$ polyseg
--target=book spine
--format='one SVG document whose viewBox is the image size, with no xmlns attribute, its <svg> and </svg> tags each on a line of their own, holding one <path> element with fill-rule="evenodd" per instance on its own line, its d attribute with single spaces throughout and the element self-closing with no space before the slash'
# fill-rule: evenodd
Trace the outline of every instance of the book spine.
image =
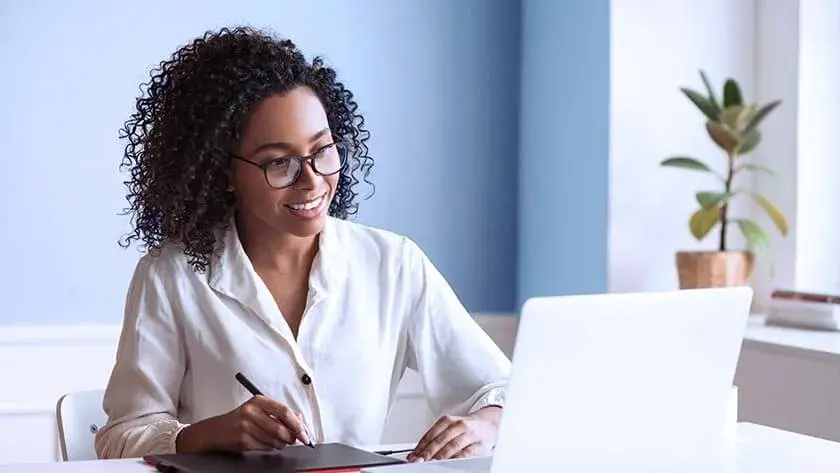
<svg viewBox="0 0 840 473">
<path fill-rule="evenodd" d="M 824 294 L 811 293 L 788 291 L 775 291 L 771 294 L 771 298 L 777 300 L 810 302 L 814 303 L 831 304 L 840 304 L 840 296 L 836 296 Z"/>
</svg>

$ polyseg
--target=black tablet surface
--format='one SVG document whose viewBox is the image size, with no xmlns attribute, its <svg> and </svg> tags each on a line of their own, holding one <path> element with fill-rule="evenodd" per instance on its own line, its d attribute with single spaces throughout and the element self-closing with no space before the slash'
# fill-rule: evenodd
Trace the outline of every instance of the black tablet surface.
<svg viewBox="0 0 840 473">
<path fill-rule="evenodd" d="M 252 473 L 278 473 L 305 472 L 351 468 L 358 468 L 406 463 L 402 459 L 385 456 L 337 443 L 316 444 L 314 449 L 306 446 L 296 445 L 272 452 L 250 452 L 239 454 L 213 453 L 209 454 L 174 454 L 150 455 L 142 458 L 147 462 L 157 467 L 158 471 L 193 473 L 218 473 L 229 472 Z"/>
</svg>

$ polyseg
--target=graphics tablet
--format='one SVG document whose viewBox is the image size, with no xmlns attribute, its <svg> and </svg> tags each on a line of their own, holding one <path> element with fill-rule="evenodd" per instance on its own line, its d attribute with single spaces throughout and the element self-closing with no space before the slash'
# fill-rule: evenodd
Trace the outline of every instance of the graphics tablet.
<svg viewBox="0 0 840 473">
<path fill-rule="evenodd" d="M 157 467 L 159 471 L 193 473 L 217 473 L 228 472 L 251 473 L 277 473 L 317 471 L 390 465 L 404 463 L 402 459 L 380 455 L 338 443 L 316 444 L 314 449 L 306 446 L 294 445 L 272 452 L 248 452 L 240 454 L 219 453 L 201 454 L 172 454 L 150 455 L 143 457 L 145 461 Z"/>
</svg>

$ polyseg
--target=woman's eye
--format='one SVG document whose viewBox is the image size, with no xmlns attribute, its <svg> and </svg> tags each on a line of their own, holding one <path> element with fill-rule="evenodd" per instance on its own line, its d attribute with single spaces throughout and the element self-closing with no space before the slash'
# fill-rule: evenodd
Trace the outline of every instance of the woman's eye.
<svg viewBox="0 0 840 473">
<path fill-rule="evenodd" d="M 272 169 L 287 168 L 289 165 L 290 159 L 288 158 L 279 158 L 272 160 L 269 164 L 269 168 Z"/>
</svg>

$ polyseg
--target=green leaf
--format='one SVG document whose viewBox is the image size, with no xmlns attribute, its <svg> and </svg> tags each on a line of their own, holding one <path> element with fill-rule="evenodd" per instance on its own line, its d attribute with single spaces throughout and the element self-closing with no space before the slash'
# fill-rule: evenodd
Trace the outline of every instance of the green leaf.
<svg viewBox="0 0 840 473">
<path fill-rule="evenodd" d="M 695 91 L 687 88 L 681 88 L 680 90 L 688 97 L 709 120 L 716 121 L 718 120 L 718 111 L 711 102 L 707 98 Z"/>
<path fill-rule="evenodd" d="M 683 156 L 675 156 L 666 159 L 659 164 L 662 166 L 666 166 L 675 167 L 694 170 L 708 172 L 713 172 L 713 170 L 706 164 L 694 158 Z"/>
<path fill-rule="evenodd" d="M 768 215 L 781 234 L 783 236 L 787 236 L 789 229 L 788 223 L 786 218 L 782 213 L 779 208 L 764 197 L 756 193 L 753 193 L 753 198 L 762 208 Z"/>
<path fill-rule="evenodd" d="M 754 129 L 750 131 L 743 135 L 742 143 L 738 151 L 738 154 L 741 155 L 747 154 L 752 151 L 757 147 L 761 140 L 761 134 L 758 129 Z"/>
<path fill-rule="evenodd" d="M 702 191 L 696 193 L 696 199 L 703 209 L 704 208 L 719 207 L 728 201 L 736 193 L 728 192 L 712 192 Z"/>
<path fill-rule="evenodd" d="M 725 109 L 732 106 L 743 105 L 743 101 L 741 92 L 740 88 L 738 84 L 735 80 L 730 78 L 731 79 L 727 79 L 724 85 L 724 101 L 723 105 Z"/>
<path fill-rule="evenodd" d="M 692 234 L 697 240 L 702 240 L 720 220 L 720 209 L 716 206 L 711 208 L 702 208 L 696 211 L 691 217 L 689 223 L 689 227 Z"/>
<path fill-rule="evenodd" d="M 771 169 L 765 166 L 757 164 L 751 163 L 746 163 L 733 168 L 733 174 L 736 174 L 742 171 L 759 171 L 764 172 L 772 176 L 776 177 L 776 173 Z"/>
<path fill-rule="evenodd" d="M 748 219 L 737 219 L 736 221 L 742 233 L 746 239 L 751 250 L 762 260 L 772 268 L 772 257 L 770 241 L 765 232 L 754 222 Z"/>
<path fill-rule="evenodd" d="M 767 117 L 781 102 L 780 100 L 776 100 L 767 104 L 760 108 L 743 132 L 748 133 L 756 129 L 763 119 Z"/>
<path fill-rule="evenodd" d="M 740 130 L 745 128 L 748 123 L 750 123 L 757 112 L 757 109 L 753 106 L 746 106 L 736 105 L 724 109 L 720 114 L 720 119 L 719 121 L 725 124 L 730 128 L 734 130 Z"/>
<path fill-rule="evenodd" d="M 706 124 L 706 128 L 709 135 L 718 146 L 729 154 L 731 154 L 739 145 L 738 137 L 724 125 L 720 123 L 712 121 L 708 121 Z"/>
<path fill-rule="evenodd" d="M 700 70 L 700 75 L 703 82 L 708 95 L 708 99 L 709 103 L 713 106 L 717 113 L 716 114 L 718 117 L 721 110 L 721 106 L 717 98 L 713 88 L 707 76 L 703 70 Z"/>
</svg>

